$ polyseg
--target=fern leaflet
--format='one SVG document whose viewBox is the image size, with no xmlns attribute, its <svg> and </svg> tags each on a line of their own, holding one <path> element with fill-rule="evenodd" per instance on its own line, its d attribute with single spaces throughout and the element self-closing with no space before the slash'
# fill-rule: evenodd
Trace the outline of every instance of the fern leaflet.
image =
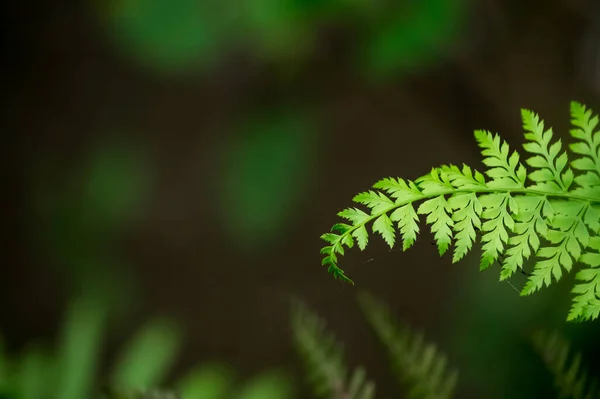
<svg viewBox="0 0 600 399">
<path fill-rule="evenodd" d="M 479 234 L 482 248 L 480 269 L 484 270 L 500 260 L 501 266 L 500 279 L 505 280 L 524 267 L 525 263 L 532 258 L 534 266 L 521 294 L 528 295 L 559 280 L 579 261 L 585 267 L 576 274 L 573 303 L 567 319 L 573 321 L 597 319 L 600 314 L 600 164 L 600 134 L 597 117 L 582 104 L 571 102 L 571 113 L 573 129 L 569 132 L 575 141 L 568 146 L 571 156 L 538 115 L 523 109 L 521 115 L 525 132 L 524 150 L 528 157 L 524 159 L 496 134 L 481 130 L 475 131 L 475 138 L 481 150 L 486 171 L 482 173 L 468 166 L 444 165 L 413 181 L 400 178 L 385 178 L 373 185 L 373 189 L 356 195 L 353 200 L 365 208 L 352 207 L 339 212 L 338 216 L 350 222 L 337 224 L 322 237 L 328 244 L 320 251 L 324 256 L 322 263 L 335 278 L 354 283 L 338 265 L 338 257 L 344 255 L 344 248 L 352 248 L 355 242 L 364 251 L 369 243 L 369 224 L 371 232 L 380 235 L 391 249 L 401 237 L 403 250 L 407 250 L 415 243 L 422 214 L 433 235 L 440 255 L 444 255 L 453 245 L 452 262 L 458 262 L 471 250 Z"/>
</svg>

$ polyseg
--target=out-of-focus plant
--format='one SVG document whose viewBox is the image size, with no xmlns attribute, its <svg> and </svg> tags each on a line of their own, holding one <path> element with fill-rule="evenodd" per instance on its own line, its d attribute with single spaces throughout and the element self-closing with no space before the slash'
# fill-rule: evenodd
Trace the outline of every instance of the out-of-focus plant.
<svg viewBox="0 0 600 399">
<path fill-rule="evenodd" d="M 409 1 L 397 3 L 392 10 L 388 10 L 371 21 L 371 28 L 360 52 L 360 63 L 368 74 L 377 78 L 387 77 L 393 73 L 402 73 L 417 67 L 421 67 L 442 56 L 449 55 L 454 45 L 460 37 L 460 28 L 464 20 L 466 3 L 462 0 L 433 0 L 429 1 Z"/>
<path fill-rule="evenodd" d="M 107 305 L 99 301 L 87 299 L 73 302 L 68 312 L 61 334 L 60 344 L 54 351 L 38 343 L 27 346 L 21 354 L 9 356 L 0 351 L 0 396 L 9 399 L 53 399 L 112 398 L 132 399 L 169 398 L 176 393 L 183 399 L 290 399 L 294 397 L 293 385 L 287 375 L 278 371 L 266 371 L 240 385 L 230 367 L 223 364 L 209 364 L 198 366 L 174 384 L 172 390 L 156 390 L 160 385 L 164 385 L 181 345 L 181 335 L 179 329 L 170 321 L 159 319 L 152 320 L 137 332 L 117 357 L 107 379 L 103 378 L 98 368 L 103 347 L 103 339 L 106 334 Z M 102 385 L 108 386 L 104 395 L 100 393 Z"/>
<path fill-rule="evenodd" d="M 105 295 L 105 299 L 119 304 L 119 309 L 124 309 L 131 303 L 136 289 L 131 269 L 126 267 L 123 254 L 118 252 L 116 243 L 132 230 L 145 215 L 154 176 L 149 153 L 140 142 L 121 135 L 107 135 L 89 143 L 87 151 L 65 172 L 59 170 L 66 167 L 57 157 L 51 154 L 41 159 L 35 171 L 32 190 L 34 202 L 31 223 L 35 228 L 30 229 L 40 264 L 54 265 L 58 272 L 69 282 L 68 289 L 79 294 L 93 291 L 100 295 L 108 291 L 111 295 Z"/>
<path fill-rule="evenodd" d="M 394 247 L 397 237 L 402 238 L 404 251 L 413 245 L 419 232 L 419 215 L 425 215 L 441 256 L 454 244 L 452 262 L 458 262 L 470 251 L 479 233 L 482 241 L 481 271 L 499 261 L 502 265 L 500 280 L 506 280 L 519 271 L 529 277 L 520 295 L 529 295 L 558 280 L 579 261 L 585 265 L 575 276 L 577 281 L 572 291 L 575 295 L 567 320 L 572 321 L 595 320 L 600 314 L 600 163 L 598 117 L 580 103 L 571 102 L 571 113 L 573 128 L 570 132 L 575 142 L 569 145 L 571 156 L 563 149 L 561 140 L 553 140 L 552 128 L 545 129 L 543 121 L 532 111 L 522 109 L 522 117 L 526 143 L 522 146 L 530 156 L 526 160 L 527 168 L 520 161 L 521 156 L 516 150 L 511 153 L 508 145 L 499 135 L 481 130 L 475 131 L 475 137 L 482 150 L 487 177 L 468 166 L 444 165 L 413 181 L 397 178 L 386 178 L 376 183 L 370 191 L 358 194 L 352 201 L 368 207 L 368 213 L 358 208 L 348 208 L 337 214 L 352 224 L 339 223 L 321 237 L 328 244 L 320 251 L 324 256 L 322 263 L 334 277 L 352 283 L 343 270 L 338 267 L 338 257 L 355 244 L 363 251 L 368 245 L 369 235 L 366 226 L 372 222 L 372 232 L 381 235 L 390 248 Z M 531 274 L 525 270 L 526 261 L 536 257 Z M 422 203 L 416 210 L 415 203 Z"/>
<path fill-rule="evenodd" d="M 435 349 L 434 345 L 425 342 L 422 335 L 416 334 L 408 327 L 399 327 L 390 316 L 389 311 L 383 304 L 365 293 L 358 298 L 363 313 L 386 348 L 397 376 L 408 397 L 412 399 L 440 399 L 453 397 L 457 379 L 457 372 L 448 370 L 446 357 Z M 343 358 L 341 345 L 333 335 L 325 331 L 325 323 L 301 302 L 295 302 L 292 311 L 292 328 L 297 349 L 305 364 L 310 382 L 313 386 L 316 394 L 320 397 L 331 399 L 370 399 L 375 397 L 375 383 L 366 380 L 364 368 L 357 368 L 349 379 Z"/>
<path fill-rule="evenodd" d="M 219 191 L 221 212 L 227 231 L 239 248 L 256 250 L 266 245 L 275 245 L 278 239 L 289 224 L 289 220 L 295 215 L 294 209 L 300 202 L 302 195 L 308 184 L 312 165 L 310 161 L 315 150 L 316 131 L 310 120 L 300 112 L 282 111 L 278 113 L 275 109 L 272 114 L 255 115 L 242 125 L 243 132 L 233 138 L 234 142 L 228 143 L 222 167 L 221 186 Z"/>
<path fill-rule="evenodd" d="M 105 393 L 102 399 L 235 399 L 291 399 L 295 397 L 293 386 L 288 375 L 279 371 L 271 370 L 260 373 L 243 382 L 239 382 L 230 368 L 222 364 L 209 364 L 199 367 L 185 377 L 171 390 L 122 390 Z"/>
<path fill-rule="evenodd" d="M 363 313 L 379 339 L 385 347 L 399 383 L 408 390 L 408 398 L 427 398 L 448 399 L 454 397 L 454 393 L 458 379 L 458 371 L 449 369 L 446 356 L 439 352 L 435 345 L 425 341 L 423 334 L 413 332 L 406 326 L 400 326 L 394 319 L 389 308 L 381 301 L 366 293 L 362 293 L 358 298 Z"/>
<path fill-rule="evenodd" d="M 113 39 L 126 57 L 150 69 L 168 72 L 182 72 L 192 68 L 203 67 L 212 63 L 226 38 L 224 29 L 225 17 L 223 7 L 217 2 L 190 0 L 114 0 L 102 5 L 102 15 L 111 23 Z"/>
<path fill-rule="evenodd" d="M 395 71 L 402 67 L 418 65 L 446 52 L 450 43 L 459 37 L 455 34 L 463 19 L 466 3 L 461 0 L 437 0 L 426 2 L 407 1 L 398 3 L 389 3 L 360 0 L 327 0 L 309 1 L 287 0 L 245 0 L 233 5 L 227 2 L 190 0 L 112 0 L 107 3 L 100 3 L 100 16 L 118 48 L 136 63 L 157 71 L 173 74 L 210 66 L 236 49 L 240 49 L 265 60 L 280 62 L 290 60 L 297 62 L 309 56 L 326 28 L 339 25 L 366 33 L 361 48 L 356 48 L 357 60 L 367 60 L 368 74 Z"/>
<path fill-rule="evenodd" d="M 319 397 L 334 399 L 373 399 L 375 394 L 375 384 L 366 379 L 365 370 L 361 367 L 355 369 L 352 375 L 348 378 L 341 345 L 334 336 L 326 331 L 324 322 L 301 302 L 295 302 L 292 311 L 292 327 L 295 345 L 305 364 L 309 381 L 313 387 L 315 395 Z"/>
<path fill-rule="evenodd" d="M 16 356 L 10 357 L 3 356 L 3 360 L 6 365 L 6 377 L 3 381 L 2 392 L 8 392 L 9 398 L 20 399 L 42 399 L 46 398 L 67 399 L 78 399 L 88 397 L 98 388 L 98 367 L 103 348 L 103 341 L 106 334 L 107 306 L 102 301 L 86 298 L 72 303 L 68 311 L 61 333 L 61 337 L 58 347 L 53 351 L 39 343 L 27 346 L 24 352 Z M 111 378 L 111 385 L 143 388 L 157 384 L 163 379 L 175 357 L 179 341 L 179 331 L 172 323 L 162 320 L 154 320 L 138 332 L 131 342 L 125 348 L 121 357 L 116 363 Z"/>
<path fill-rule="evenodd" d="M 557 332 L 551 333 L 544 331 L 539 331 L 533 335 L 532 340 L 534 347 L 539 354 L 554 378 L 556 387 L 559 392 L 559 398 L 586 399 L 596 399 L 600 398 L 600 386 L 598 380 L 592 377 L 589 371 L 584 367 L 581 353 L 575 353 L 571 350 L 569 342 L 559 335 Z"/>
<path fill-rule="evenodd" d="M 366 293 L 361 293 L 358 297 L 358 302 L 366 319 L 385 348 L 398 381 L 408 399 L 449 399 L 455 397 L 459 373 L 454 369 L 449 368 L 446 356 L 439 351 L 434 344 L 425 342 L 423 335 L 415 332 L 410 327 L 400 325 L 394 318 L 389 308 L 381 301 Z M 334 336 L 325 330 L 325 323 L 302 302 L 295 301 L 292 308 L 292 329 L 297 350 L 305 364 L 309 381 L 316 395 L 328 399 L 371 399 L 375 397 L 375 383 L 366 380 L 364 368 L 358 368 L 348 379 L 341 344 Z M 600 398 L 600 384 L 583 365 L 582 356 L 571 352 L 567 341 L 556 334 L 541 332 L 535 334 L 527 344 L 535 350 L 552 373 L 556 383 L 557 398 L 592 399 Z"/>
</svg>

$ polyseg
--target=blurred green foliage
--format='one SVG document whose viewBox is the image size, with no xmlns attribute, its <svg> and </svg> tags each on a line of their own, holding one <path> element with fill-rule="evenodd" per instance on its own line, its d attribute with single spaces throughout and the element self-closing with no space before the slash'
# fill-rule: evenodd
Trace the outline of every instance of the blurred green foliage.
<svg viewBox="0 0 600 399">
<path fill-rule="evenodd" d="M 533 334 L 532 339 L 533 346 L 538 353 L 552 375 L 555 382 L 555 386 L 559 393 L 559 398 L 588 399 L 600 399 L 600 381 L 591 374 L 581 353 L 572 349 L 571 344 L 557 332 L 550 333 L 542 330 Z"/>
<path fill-rule="evenodd" d="M 410 0 L 388 3 L 381 1 L 351 0 L 245 0 L 232 4 L 227 2 L 192 0 L 111 0 L 108 12 L 100 12 L 106 19 L 116 45 L 134 62 L 159 72 L 176 73 L 213 66 L 230 52 L 241 49 L 254 56 L 277 62 L 289 60 L 300 61 L 310 55 L 326 29 L 340 25 L 363 33 L 361 48 L 355 48 L 357 65 L 366 68 L 365 73 L 378 76 L 384 73 L 401 71 L 403 67 L 420 65 L 447 51 L 446 47 L 454 40 L 463 16 L 464 0 L 435 0 L 424 2 Z"/>
<path fill-rule="evenodd" d="M 179 382 L 178 390 L 184 398 L 193 398 L 218 399 L 225 398 L 235 380 L 235 373 L 231 368 L 223 364 L 207 364 L 190 372 L 183 380 Z"/>
<path fill-rule="evenodd" d="M 190 64 L 197 66 L 211 61 L 212 55 L 218 47 L 224 33 L 221 24 L 226 21 L 220 21 L 219 11 L 210 1 L 186 0 L 115 0 L 110 2 L 108 17 L 112 24 L 115 38 L 127 56 L 155 69 L 172 72 L 178 72 L 189 68 Z"/>
<path fill-rule="evenodd" d="M 300 113 L 273 112 L 272 114 L 259 115 L 241 123 L 241 131 L 227 147 L 227 152 L 222 168 L 221 213 L 232 239 L 243 249 L 260 249 L 264 244 L 277 245 L 277 239 L 295 213 L 295 209 L 303 197 L 303 192 L 307 189 L 312 165 L 309 160 L 314 159 L 316 132 L 309 119 Z"/>
<path fill-rule="evenodd" d="M 564 299 L 569 293 L 569 287 L 559 286 L 549 288 L 547 292 L 541 292 L 537 295 L 524 298 L 518 294 L 527 279 L 524 275 L 516 275 L 508 282 L 499 284 L 497 276 L 482 274 L 474 267 L 461 277 L 461 286 L 454 303 L 445 314 L 450 343 L 455 353 L 460 354 L 457 358 L 463 379 L 483 396 L 490 399 L 512 398 L 517 399 L 529 399 L 535 397 L 553 397 L 554 393 L 551 382 L 540 365 L 539 357 L 532 349 L 528 339 L 532 326 L 552 326 L 564 328 L 564 315 L 569 308 Z M 476 256 L 468 261 L 474 266 L 479 265 Z M 490 359 L 493 359 L 493 372 L 490 372 Z M 595 330 L 594 325 L 587 325 L 585 328 Z M 584 328 L 580 324 L 571 328 Z M 521 377 L 528 374 L 526 380 Z"/>
<path fill-rule="evenodd" d="M 376 78 L 387 77 L 391 73 L 405 72 L 412 68 L 422 66 L 449 52 L 449 48 L 459 37 L 461 24 L 464 17 L 464 5 L 462 0 L 430 0 L 428 1 L 408 1 L 398 4 L 394 12 L 390 12 L 376 21 L 365 41 L 365 47 L 361 55 L 362 64 L 366 69 L 367 73 Z"/>
<path fill-rule="evenodd" d="M 126 347 L 126 350 L 122 352 L 114 368 L 111 380 L 113 385 L 119 387 L 152 387 L 165 375 L 173 364 L 179 348 L 180 339 L 178 329 L 167 320 L 154 320 L 143 328 Z"/>
<path fill-rule="evenodd" d="M 349 373 L 346 364 L 343 347 L 335 335 L 326 330 L 324 321 L 301 301 L 294 299 L 291 311 L 291 323 L 295 347 L 300 358 L 304 364 L 308 382 L 311 386 L 316 397 L 330 399 L 373 399 L 375 395 L 375 384 L 366 378 L 364 367 L 358 367 Z"/>
<path fill-rule="evenodd" d="M 57 392 L 60 399 L 76 399 L 89 397 L 97 369 L 101 352 L 102 339 L 105 333 L 104 327 L 106 320 L 107 308 L 97 301 L 85 299 L 74 302 L 68 311 L 56 360 L 47 364 L 52 365 L 59 374 L 55 377 L 58 382 Z M 45 384 L 39 383 L 40 386 L 44 385 L 49 386 L 51 380 L 46 380 Z M 44 396 L 36 396 L 40 399 Z M 44 381 L 42 378 L 37 381 Z"/>
<path fill-rule="evenodd" d="M 90 142 L 80 158 L 70 165 L 64 165 L 56 155 L 51 155 L 39 161 L 32 180 L 33 216 L 32 221 L 36 251 L 41 263 L 56 266 L 59 272 L 69 280 L 69 290 L 74 293 L 91 292 L 104 296 L 106 300 L 126 308 L 135 295 L 135 280 L 116 245 L 145 215 L 154 178 L 152 163 L 148 152 L 139 141 L 124 135 L 107 135 Z"/>
<path fill-rule="evenodd" d="M 105 338 L 107 334 L 107 305 L 89 298 L 73 301 L 68 311 L 61 333 L 60 345 L 53 352 L 38 343 L 28 345 L 21 354 L 10 356 L 0 350 L 0 397 L 10 399 L 75 399 L 99 397 L 103 372 L 99 368 Z M 181 335 L 178 327 L 166 320 L 156 318 L 138 331 L 117 357 L 110 372 L 110 387 L 103 397 L 129 399 L 164 396 L 148 396 L 144 394 L 165 383 L 181 346 Z M 273 370 L 259 374 L 241 384 L 228 365 L 216 363 L 198 366 L 174 385 L 184 399 L 294 399 L 293 383 L 285 373 Z"/>
<path fill-rule="evenodd" d="M 446 356 L 437 349 L 435 344 L 425 341 L 423 335 L 415 332 L 412 328 L 397 322 L 386 305 L 367 293 L 361 293 L 357 298 L 363 314 L 379 340 L 385 348 L 396 377 L 405 393 L 405 397 L 412 399 L 449 399 L 454 397 L 459 373 L 453 368 L 449 366 Z M 371 399 L 375 397 L 375 384 L 367 380 L 365 371 L 360 366 L 349 376 L 345 363 L 342 345 L 335 336 L 326 330 L 324 321 L 303 303 L 296 300 L 293 304 L 291 314 L 292 328 L 297 351 L 306 366 L 308 378 L 316 396 L 331 399 Z"/>
<path fill-rule="evenodd" d="M 272 370 L 257 375 L 243 386 L 239 387 L 235 393 L 227 397 L 232 397 L 236 399 L 283 399 L 295 397 L 294 386 L 289 376 L 280 371 Z M 226 399 L 225 396 L 219 399 Z M 198 395 L 196 398 L 201 399 Z"/>
<path fill-rule="evenodd" d="M 81 216 L 86 223 L 78 228 L 88 229 L 96 227 L 98 231 L 102 231 L 125 228 L 132 223 L 140 219 L 148 199 L 153 177 L 153 172 L 149 157 L 140 142 L 130 137 L 122 136 L 109 136 L 94 143 L 77 179 L 84 189 L 82 193 Z"/>
</svg>

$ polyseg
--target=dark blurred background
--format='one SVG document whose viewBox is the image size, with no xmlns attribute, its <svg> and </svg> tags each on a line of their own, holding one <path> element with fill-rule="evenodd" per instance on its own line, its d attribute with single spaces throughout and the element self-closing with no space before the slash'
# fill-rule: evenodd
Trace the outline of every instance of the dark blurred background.
<svg viewBox="0 0 600 399">
<path fill-rule="evenodd" d="M 224 361 L 246 376 L 270 368 L 288 370 L 297 381 L 298 397 L 310 397 L 290 341 L 288 306 L 291 295 L 302 298 L 323 317 L 345 346 L 349 364 L 363 364 L 378 383 L 378 397 L 400 397 L 384 355 L 359 312 L 354 300 L 357 290 L 367 290 L 390 304 L 398 317 L 436 341 L 461 371 L 459 397 L 494 398 L 552 397 L 551 380 L 526 339 L 535 328 L 559 329 L 573 339 L 598 371 L 598 323 L 565 326 L 573 277 L 524 299 L 507 283 L 498 283 L 498 267 L 480 274 L 477 253 L 453 266 L 448 256 L 439 259 L 425 232 L 411 251 L 390 250 L 377 238 L 364 253 L 353 249 L 341 261 L 356 283 L 354 287 L 335 281 L 320 264 L 321 235 L 336 222 L 336 212 L 350 205 L 352 196 L 385 176 L 419 177 L 435 165 L 463 162 L 481 168 L 472 130 L 485 128 L 503 135 L 515 149 L 521 146 L 520 107 L 534 110 L 568 140 L 569 101 L 576 100 L 600 111 L 600 2 L 579 0 L 432 0 L 428 1 L 338 0 L 114 0 L 83 2 L 53 1 L 4 2 L 3 60 L 5 193 L 4 202 L 5 247 L 0 282 L 0 325 L 7 352 L 16 354 L 33 339 L 54 340 L 66 307 L 75 296 L 96 295 L 110 304 L 110 328 L 101 363 L 106 365 L 124 340 L 150 317 L 168 317 L 181 327 L 184 348 L 174 365 L 173 377 L 198 361 Z M 524 280 L 516 277 L 511 284 L 521 287 Z"/>
</svg>

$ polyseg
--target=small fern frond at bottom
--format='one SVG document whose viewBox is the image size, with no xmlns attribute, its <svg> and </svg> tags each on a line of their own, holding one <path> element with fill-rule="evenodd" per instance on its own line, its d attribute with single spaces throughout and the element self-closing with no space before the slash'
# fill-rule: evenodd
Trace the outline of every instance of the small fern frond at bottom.
<svg viewBox="0 0 600 399">
<path fill-rule="evenodd" d="M 438 351 L 434 345 L 426 342 L 421 334 L 414 334 L 409 328 L 398 326 L 393 319 L 387 306 L 366 293 L 362 293 L 358 298 L 362 311 L 378 337 L 386 348 L 390 359 L 402 386 L 407 389 L 407 397 L 413 399 L 448 399 L 453 397 L 459 374 L 454 370 L 448 370 L 446 357 Z"/>
<path fill-rule="evenodd" d="M 582 365 L 582 358 L 580 353 L 572 353 L 568 342 L 555 333 L 550 334 L 542 331 L 533 335 L 533 344 L 535 349 L 540 355 L 542 359 L 553 376 L 561 399 L 565 398 L 580 399 L 600 399 L 600 386 L 597 380 L 589 377 L 589 373 Z"/>
<path fill-rule="evenodd" d="M 301 302 L 294 302 L 292 310 L 292 328 L 294 339 L 298 353 L 305 363 L 309 380 L 312 385 L 317 396 L 329 399 L 374 399 L 375 384 L 367 380 L 364 369 L 358 367 L 348 380 L 344 363 L 342 346 L 333 335 L 325 331 L 325 324 L 317 315 L 313 313 Z"/>
</svg>

